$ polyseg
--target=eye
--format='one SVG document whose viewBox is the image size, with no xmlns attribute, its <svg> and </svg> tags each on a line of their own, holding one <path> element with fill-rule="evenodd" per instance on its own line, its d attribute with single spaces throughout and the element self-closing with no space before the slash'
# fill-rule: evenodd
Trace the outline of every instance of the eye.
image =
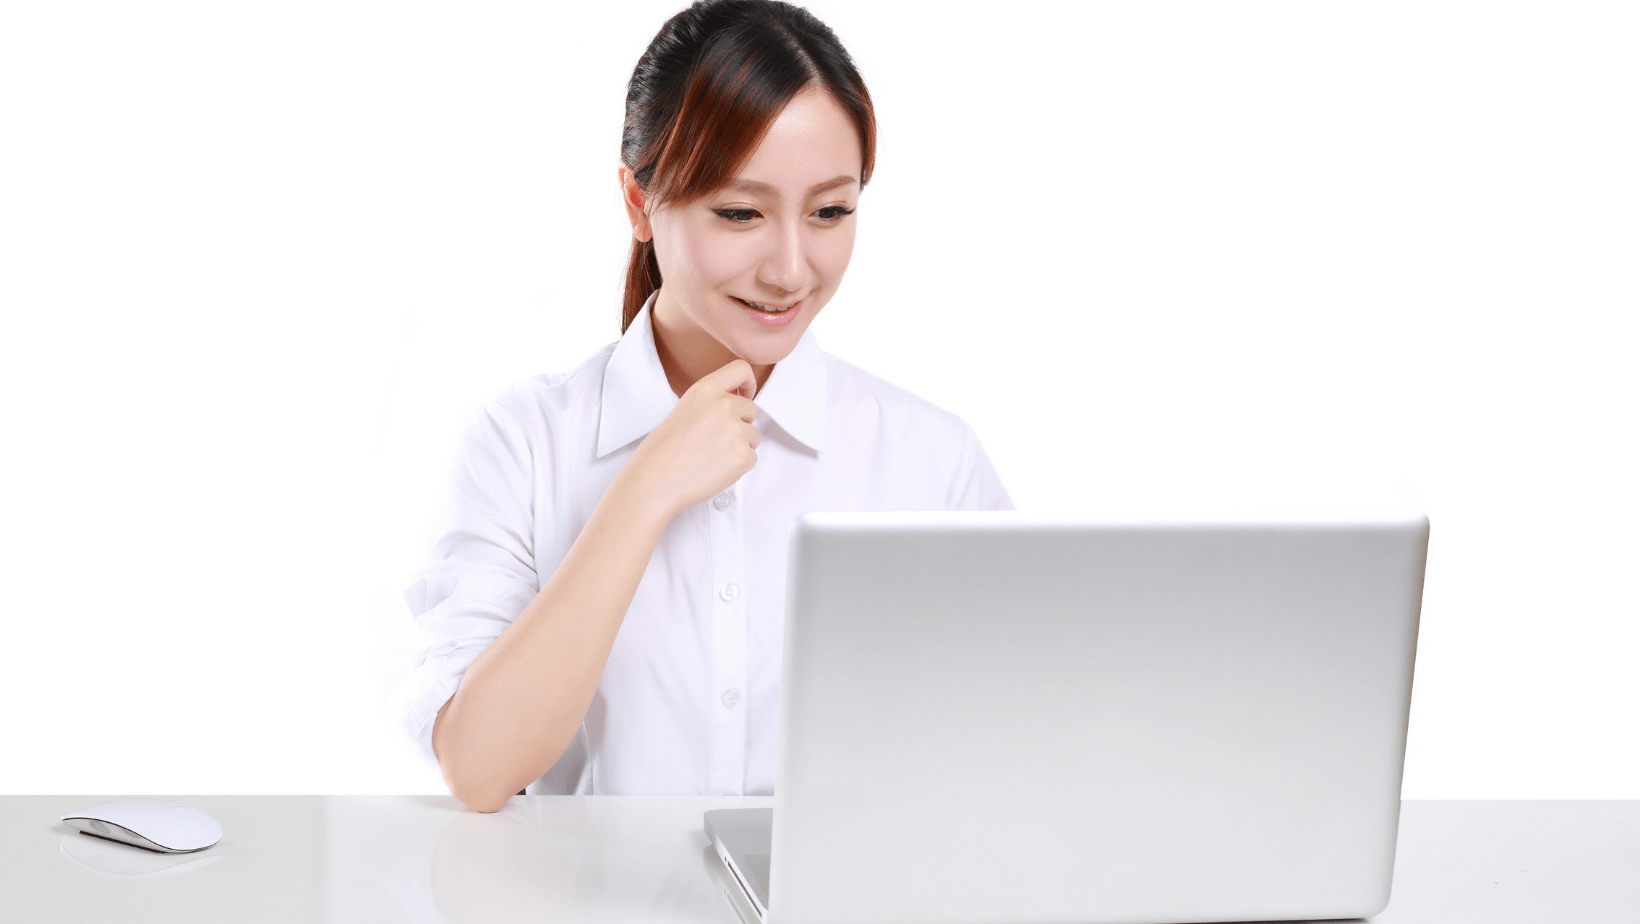
<svg viewBox="0 0 1640 924">
<path fill-rule="evenodd" d="M 831 221 L 854 213 L 854 209 L 847 208 L 842 206 L 830 206 L 816 210 L 815 216 L 823 220 Z"/>
<path fill-rule="evenodd" d="M 714 213 L 727 220 L 737 223 L 748 223 L 760 215 L 755 209 L 713 209 Z"/>
</svg>

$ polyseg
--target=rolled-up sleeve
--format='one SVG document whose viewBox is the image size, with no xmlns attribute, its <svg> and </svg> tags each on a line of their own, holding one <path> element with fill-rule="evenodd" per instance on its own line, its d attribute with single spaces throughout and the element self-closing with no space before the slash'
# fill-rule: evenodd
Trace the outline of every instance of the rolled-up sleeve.
<svg viewBox="0 0 1640 924">
<path fill-rule="evenodd" d="M 481 650 L 501 634 L 540 590 L 533 556 L 533 460 L 528 439 L 500 401 L 489 406 L 467 430 L 451 470 L 446 502 L 430 563 L 418 572 L 404 594 L 416 626 L 414 666 L 393 695 L 390 708 L 394 720 L 428 758 L 433 759 L 432 728 L 438 712 L 457 690 L 465 671 Z"/>
</svg>

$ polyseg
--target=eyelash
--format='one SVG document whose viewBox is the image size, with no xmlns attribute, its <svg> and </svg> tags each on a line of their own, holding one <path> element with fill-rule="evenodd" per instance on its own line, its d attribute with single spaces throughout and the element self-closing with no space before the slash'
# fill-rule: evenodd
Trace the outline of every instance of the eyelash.
<svg viewBox="0 0 1640 924">
<path fill-rule="evenodd" d="M 753 209 L 713 209 L 714 213 L 726 220 L 736 223 L 748 223 L 759 214 Z M 831 221 L 854 213 L 854 209 L 838 206 L 830 206 L 816 210 L 816 214 L 825 213 L 833 213 L 829 215 L 822 215 L 822 220 Z"/>
</svg>

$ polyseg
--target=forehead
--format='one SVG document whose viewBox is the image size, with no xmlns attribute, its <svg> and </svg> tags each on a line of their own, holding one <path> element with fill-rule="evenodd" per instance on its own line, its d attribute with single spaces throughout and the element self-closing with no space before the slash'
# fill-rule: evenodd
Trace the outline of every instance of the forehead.
<svg viewBox="0 0 1640 924">
<path fill-rule="evenodd" d="M 755 191 L 756 186 L 789 195 L 802 195 L 832 189 L 848 190 L 857 188 L 862 165 L 859 134 L 853 122 L 831 96 L 818 88 L 809 87 L 795 96 L 776 118 L 764 138 L 730 185 Z M 831 185 L 841 178 L 846 182 Z"/>
</svg>

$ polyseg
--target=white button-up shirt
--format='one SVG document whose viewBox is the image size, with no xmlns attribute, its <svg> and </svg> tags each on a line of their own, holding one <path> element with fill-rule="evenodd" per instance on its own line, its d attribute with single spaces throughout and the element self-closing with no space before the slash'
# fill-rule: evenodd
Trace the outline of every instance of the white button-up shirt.
<svg viewBox="0 0 1640 924">
<path fill-rule="evenodd" d="M 720 493 L 678 515 L 665 529 L 626 613 L 580 731 L 563 757 L 526 791 L 533 793 L 765 795 L 773 793 L 788 537 L 794 518 L 810 511 L 1008 509 L 1013 506 L 974 434 L 959 418 L 819 350 L 812 332 L 805 332 L 793 352 L 775 366 L 755 400 L 762 439 L 755 468 Z M 606 489 L 641 441 L 678 402 L 659 362 L 647 304 L 621 338 L 568 374 L 541 375 L 518 385 L 490 404 L 467 433 L 451 474 L 451 502 L 430 563 L 405 592 L 420 635 L 420 661 L 395 694 L 396 719 L 430 758 L 433 721 L 474 658 L 521 612 L 560 563 Z"/>
</svg>

